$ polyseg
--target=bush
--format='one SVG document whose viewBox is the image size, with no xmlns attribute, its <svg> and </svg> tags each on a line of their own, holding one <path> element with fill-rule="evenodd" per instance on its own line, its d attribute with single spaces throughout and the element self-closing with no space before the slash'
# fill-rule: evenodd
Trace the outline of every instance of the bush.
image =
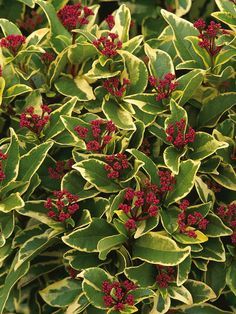
<svg viewBox="0 0 236 314">
<path fill-rule="evenodd" d="M 141 11 L 142 2 L 122 4 L 100 23 L 98 16 L 99 5 L 65 4 L 69 1 L 21 0 L 18 5 L 25 10 L 25 20 L 16 19 L 16 24 L 4 18 L 0 19 L 2 32 L 0 62 L 1 139 L 0 144 L 0 259 L 1 263 L 0 284 L 0 313 L 88 313 L 150 313 L 221 314 L 234 313 L 236 309 L 236 212 L 235 193 L 236 189 L 235 104 L 235 63 L 236 49 L 235 40 L 236 20 L 235 1 L 216 0 L 217 9 L 206 22 L 201 17 L 193 23 L 180 16 L 186 15 L 189 20 L 194 19 L 190 1 L 166 1 L 165 9 L 148 2 Z M 135 21 L 131 20 L 130 8 L 134 13 Z M 208 1 L 208 5 L 214 7 L 214 3 Z"/>
</svg>

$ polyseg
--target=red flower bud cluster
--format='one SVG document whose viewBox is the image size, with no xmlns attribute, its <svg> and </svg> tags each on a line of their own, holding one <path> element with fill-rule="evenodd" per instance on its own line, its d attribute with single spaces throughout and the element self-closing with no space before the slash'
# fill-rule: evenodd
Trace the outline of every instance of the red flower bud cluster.
<svg viewBox="0 0 236 314">
<path fill-rule="evenodd" d="M 19 27 L 29 33 L 31 33 L 36 29 L 37 25 L 41 24 L 43 21 L 43 19 L 41 15 L 36 12 L 37 11 L 32 10 L 30 14 L 26 14 L 24 20 L 18 20 L 17 22 Z"/>
<path fill-rule="evenodd" d="M 176 182 L 175 178 L 171 175 L 171 172 L 167 170 L 165 171 L 160 170 L 158 173 L 160 180 L 160 190 L 159 188 L 160 193 L 164 193 L 173 190 Z"/>
<path fill-rule="evenodd" d="M 151 154 L 151 146 L 150 142 L 149 142 L 147 137 L 146 136 L 143 140 L 143 141 L 140 147 L 139 146 L 139 150 L 148 156 L 152 155 Z"/>
<path fill-rule="evenodd" d="M 158 193 L 158 188 L 154 189 L 150 184 L 150 186 L 146 185 L 142 190 L 136 191 L 131 188 L 127 188 L 124 198 L 124 202 L 119 205 L 119 209 L 122 210 L 127 217 L 128 218 L 124 226 L 128 229 L 136 229 L 137 225 L 136 224 L 140 221 L 147 220 L 148 218 L 157 216 L 159 208 L 157 205 L 159 204 Z"/>
<path fill-rule="evenodd" d="M 4 38 L 3 37 L 0 41 L 0 47 L 7 48 L 13 55 L 17 55 L 16 54 L 22 45 L 23 44 L 24 44 L 26 39 L 25 36 L 12 34 L 13 35 L 9 35 Z"/>
<path fill-rule="evenodd" d="M 103 82 L 103 87 L 113 96 L 118 97 L 122 97 L 126 91 L 127 85 L 131 84 L 130 83 L 130 81 L 124 77 L 122 85 L 118 77 L 114 77 L 108 79 Z"/>
<path fill-rule="evenodd" d="M 77 271 L 73 268 L 70 266 L 68 268 L 67 266 L 67 271 L 72 279 L 75 279 L 78 273 L 78 271 Z"/>
<path fill-rule="evenodd" d="M 74 128 L 78 135 L 81 139 L 87 139 L 86 144 L 87 150 L 94 152 L 101 152 L 106 145 L 111 141 L 112 137 L 111 135 L 116 131 L 116 127 L 112 121 L 107 121 L 102 119 L 98 119 L 90 122 L 90 128 L 79 126 L 79 125 Z M 88 140 L 89 136 L 93 138 L 92 140 Z"/>
<path fill-rule="evenodd" d="M 187 132 L 185 132 L 186 125 L 186 121 L 185 119 L 181 119 L 181 120 L 174 123 L 173 124 L 169 124 L 167 128 L 166 129 L 166 133 L 167 137 L 166 140 L 172 143 L 176 148 L 180 149 L 182 148 L 189 143 L 193 143 L 195 139 L 195 131 L 191 126 L 189 127 Z"/>
<path fill-rule="evenodd" d="M 1 65 L 0 66 L 0 77 L 2 77 L 2 73 L 3 71 Z"/>
<path fill-rule="evenodd" d="M 216 182 L 210 179 L 206 180 L 205 181 L 205 182 L 209 189 L 210 189 L 215 193 L 221 192 L 222 188 L 221 185 L 220 185 Z"/>
<path fill-rule="evenodd" d="M 0 149 L 0 182 L 2 182 L 6 177 L 6 176 L 3 170 L 3 166 L 2 161 L 7 159 L 8 158 L 7 154 L 4 154 Z"/>
<path fill-rule="evenodd" d="M 188 207 L 190 204 L 188 200 L 183 200 L 179 207 L 182 211 L 178 216 L 178 224 L 180 233 L 184 233 L 190 237 L 194 238 L 198 237 L 195 231 L 191 229 L 188 228 L 191 227 L 197 228 L 201 230 L 206 230 L 209 221 L 203 217 L 201 213 L 195 211 L 193 214 L 187 214 L 186 211 Z"/>
<path fill-rule="evenodd" d="M 34 107 L 32 106 L 28 107 L 20 116 L 20 126 L 21 128 L 25 127 L 29 129 L 31 131 L 38 135 L 40 134 L 45 125 L 49 122 L 50 118 L 50 114 L 51 110 L 47 105 L 41 105 L 42 112 L 41 116 L 37 114 L 34 113 Z"/>
<path fill-rule="evenodd" d="M 81 3 L 76 3 L 78 4 L 70 5 L 65 5 L 62 9 L 61 8 L 57 14 L 57 15 L 59 19 L 65 28 L 70 31 L 73 29 L 80 27 L 89 23 L 88 17 L 94 15 L 94 13 L 91 9 L 86 6 L 82 7 Z"/>
<path fill-rule="evenodd" d="M 128 280 L 127 280 L 119 282 L 119 281 L 112 282 L 106 281 L 105 280 L 102 284 L 102 292 L 106 295 L 103 298 L 105 306 L 109 308 L 113 308 L 116 311 L 122 311 L 126 308 L 130 306 L 133 306 L 135 301 L 134 296 L 130 293 L 133 291 L 137 289 L 137 285 L 136 285 L 132 282 Z"/>
<path fill-rule="evenodd" d="M 66 173 L 72 169 L 72 165 L 74 164 L 74 160 L 72 159 L 70 159 L 66 161 L 57 161 L 56 163 L 56 167 L 54 168 L 50 167 L 49 166 L 48 171 L 50 178 L 57 180 L 61 179 Z"/>
<path fill-rule="evenodd" d="M 68 219 L 74 214 L 78 211 L 79 207 L 78 202 L 77 204 L 78 200 L 79 199 L 77 195 L 74 195 L 69 192 L 65 190 L 61 190 L 63 191 L 53 191 L 53 195 L 58 199 L 54 200 L 50 199 L 52 198 L 47 198 L 47 200 L 44 204 L 44 208 L 48 209 L 48 216 L 53 219 L 57 221 L 63 222 Z"/>
<path fill-rule="evenodd" d="M 218 207 L 216 212 L 219 217 L 233 230 L 233 235 L 231 235 L 231 240 L 234 245 L 236 245 L 236 204 L 235 202 L 225 206 L 223 205 L 219 207 Z"/>
<path fill-rule="evenodd" d="M 157 285 L 161 288 L 168 288 L 168 286 L 171 282 L 175 281 L 175 271 L 174 267 L 170 267 L 157 264 L 156 266 L 158 270 L 158 276 L 157 274 L 156 279 Z"/>
<path fill-rule="evenodd" d="M 163 79 L 157 79 L 156 77 L 152 76 L 149 77 L 149 81 L 150 85 L 156 89 L 157 93 L 156 100 L 159 101 L 163 99 L 168 98 L 170 95 L 176 88 L 178 84 L 175 80 L 176 78 L 177 77 L 173 74 L 169 73 L 166 73 Z"/>
<path fill-rule="evenodd" d="M 115 26 L 115 20 L 113 15 L 108 15 L 106 19 L 105 20 L 110 30 Z"/>
<path fill-rule="evenodd" d="M 119 39 L 117 34 L 113 33 L 108 33 L 107 37 L 103 36 L 93 42 L 93 44 L 101 53 L 109 58 L 115 57 L 118 54 L 117 49 L 121 49 L 122 47 L 122 43 Z"/>
<path fill-rule="evenodd" d="M 53 61 L 55 60 L 55 55 L 53 53 L 49 52 L 46 52 L 41 55 L 41 60 L 47 65 L 48 65 Z"/>
<path fill-rule="evenodd" d="M 199 46 L 207 51 L 209 55 L 213 57 L 213 56 L 217 55 L 222 48 L 224 46 L 217 46 L 216 44 L 216 40 L 218 36 L 222 34 L 227 33 L 227 31 L 223 30 L 221 25 L 220 23 L 216 23 L 213 21 L 211 21 L 208 27 L 203 19 L 199 19 L 194 23 L 194 27 L 198 29 L 199 33 L 200 33 L 198 37 L 200 40 L 198 44 L 199 44 Z"/>
<path fill-rule="evenodd" d="M 105 159 L 108 164 L 107 163 L 104 167 L 107 172 L 108 172 L 107 177 L 111 179 L 115 179 L 119 178 L 122 174 L 123 170 L 128 169 L 129 167 L 129 165 L 126 154 L 119 153 L 117 154 L 109 155 L 105 157 Z"/>
</svg>

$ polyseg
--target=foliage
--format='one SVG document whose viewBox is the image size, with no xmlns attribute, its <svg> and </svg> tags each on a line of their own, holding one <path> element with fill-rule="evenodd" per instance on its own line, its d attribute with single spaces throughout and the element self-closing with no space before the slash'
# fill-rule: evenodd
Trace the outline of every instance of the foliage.
<svg viewBox="0 0 236 314">
<path fill-rule="evenodd" d="M 175 313 L 228 314 L 236 312 L 236 212 L 235 193 L 236 189 L 235 102 L 235 64 L 236 48 L 235 41 L 236 19 L 235 1 L 216 0 L 217 9 L 206 22 L 202 19 L 193 22 L 192 12 L 197 6 L 191 1 L 165 1 L 165 7 L 161 9 L 161 1 L 148 1 L 142 8 L 142 1 L 121 3 L 113 13 L 101 21 L 98 0 L 91 3 L 75 4 L 64 1 L 19 0 L 19 8 L 27 15 L 23 21 L 21 12 L 17 17 L 8 16 L 14 23 L 3 16 L 0 20 L 2 35 L 0 42 L 0 110 L 1 116 L 0 163 L 0 313 L 68 313 L 98 314 L 107 313 Z M 135 10 L 135 22 L 130 17 Z"/>
</svg>

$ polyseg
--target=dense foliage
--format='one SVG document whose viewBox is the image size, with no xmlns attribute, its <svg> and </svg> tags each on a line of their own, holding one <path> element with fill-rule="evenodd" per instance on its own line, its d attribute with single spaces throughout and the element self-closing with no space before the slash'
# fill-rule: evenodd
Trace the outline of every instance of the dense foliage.
<svg viewBox="0 0 236 314">
<path fill-rule="evenodd" d="M 14 18 L 11 10 L 2 12 L 16 23 L 4 18 L 0 19 L 2 34 L 0 41 L 0 119 L 1 123 L 0 162 L 0 313 L 87 314 L 141 313 L 230 314 L 236 311 L 236 192 L 235 102 L 236 10 L 235 1 L 226 0 L 206 1 L 147 1 L 127 1 L 102 20 L 98 2 L 89 5 L 65 1 L 20 0 L 15 7 Z M 11 5 L 11 1 L 2 0 L 0 6 Z M 212 13 L 204 21 L 203 16 L 208 13 Z"/>
</svg>

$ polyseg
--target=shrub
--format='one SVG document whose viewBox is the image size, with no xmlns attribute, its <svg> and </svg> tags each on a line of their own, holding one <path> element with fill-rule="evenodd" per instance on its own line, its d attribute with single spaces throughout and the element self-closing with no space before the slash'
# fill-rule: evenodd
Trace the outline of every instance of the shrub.
<svg viewBox="0 0 236 314">
<path fill-rule="evenodd" d="M 69 4 L 65 1 L 21 0 L 22 6 L 29 5 L 27 20 L 15 24 L 4 18 L 0 19 L 3 36 L 0 40 L 0 92 L 2 135 L 0 142 L 0 254 L 1 262 L 0 285 L 0 313 L 88 313 L 171 313 L 230 314 L 236 311 L 236 212 L 235 193 L 236 189 L 235 105 L 235 40 L 236 18 L 234 1 L 216 0 L 219 11 L 212 13 L 212 19 L 205 21 L 201 18 L 192 23 L 182 17 L 190 10 L 191 2 L 174 1 L 177 7 L 167 6 L 151 19 L 161 28 L 157 32 L 155 23 L 143 21 L 143 35 L 131 23 L 130 3 L 122 4 L 99 24 L 98 5 Z M 142 16 L 136 15 L 138 25 Z"/>
</svg>

